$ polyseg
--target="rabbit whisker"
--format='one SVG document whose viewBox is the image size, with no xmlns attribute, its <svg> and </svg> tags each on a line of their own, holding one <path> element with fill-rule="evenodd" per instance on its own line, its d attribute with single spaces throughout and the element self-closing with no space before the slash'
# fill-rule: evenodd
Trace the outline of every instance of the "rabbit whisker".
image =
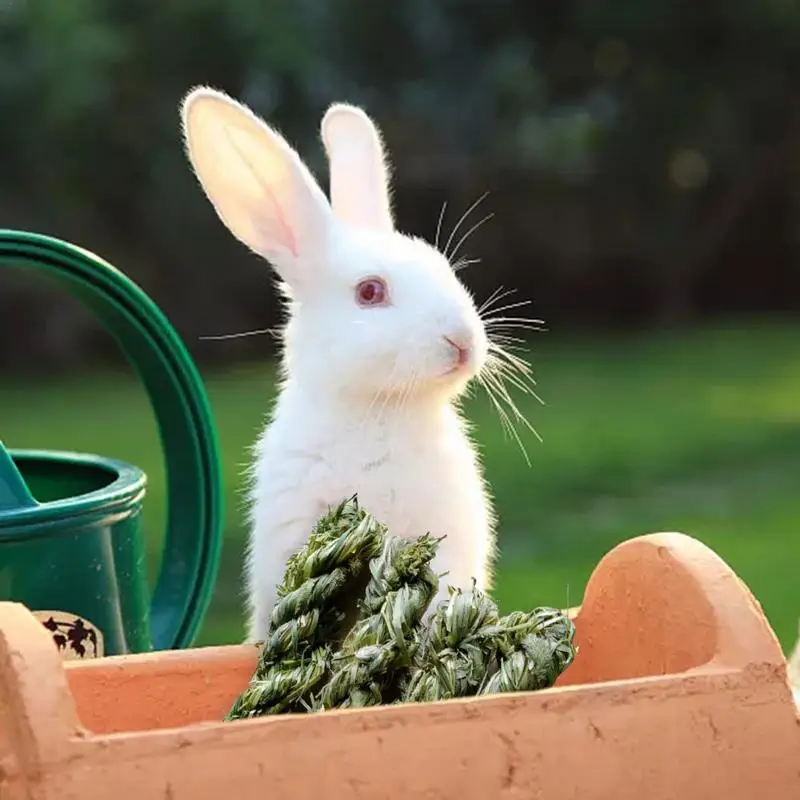
<svg viewBox="0 0 800 800">
<path fill-rule="evenodd" d="M 541 441 L 541 437 L 522 412 L 509 391 L 509 386 L 543 403 L 535 390 L 536 385 L 529 362 L 524 358 L 512 352 L 508 341 L 522 341 L 517 338 L 508 336 L 489 329 L 489 353 L 485 367 L 478 376 L 478 383 L 485 391 L 500 420 L 505 431 L 510 434 L 517 443 L 529 467 L 530 460 L 516 425 L 520 423 L 527 428 Z M 498 289 L 483 306 L 498 302 L 504 295 Z"/>
<path fill-rule="evenodd" d="M 465 241 L 487 221 L 494 217 L 494 213 L 490 212 L 476 223 L 463 235 L 454 248 L 450 257 L 455 257 L 458 251 Z"/>
<path fill-rule="evenodd" d="M 524 445 L 509 416 L 502 404 L 496 395 L 497 390 L 495 381 L 493 376 L 488 372 L 479 376 L 479 381 L 487 394 L 500 419 L 503 429 L 515 439 L 528 465 L 530 466 L 530 460 Z"/>
<path fill-rule="evenodd" d="M 417 385 L 418 378 L 415 372 L 407 383 L 398 404 L 398 412 L 403 412 L 413 392 Z"/>
<path fill-rule="evenodd" d="M 528 364 L 522 359 L 506 352 L 501 355 L 496 350 L 497 360 L 495 364 L 495 371 L 513 386 L 543 404 L 541 399 L 535 391 L 536 383 L 533 377 Z"/>
<path fill-rule="evenodd" d="M 499 317 L 490 317 L 484 320 L 485 324 L 506 323 L 504 322 L 517 323 L 525 323 L 541 325 L 545 324 L 544 320 L 524 317 L 513 317 L 501 316 Z"/>
<path fill-rule="evenodd" d="M 447 201 L 445 200 L 442 205 L 442 207 L 438 218 L 436 230 L 435 235 L 434 246 L 437 250 L 439 247 L 439 242 L 444 216 L 447 205 Z"/>
<path fill-rule="evenodd" d="M 498 314 L 510 310 L 530 305 L 532 301 L 528 299 L 525 299 L 494 308 L 491 308 L 492 314 Z"/>
<path fill-rule="evenodd" d="M 461 258 L 455 262 L 452 266 L 453 272 L 458 272 L 463 269 L 471 265 L 480 263 L 482 259 L 478 258 Z"/>
<path fill-rule="evenodd" d="M 384 390 L 381 389 L 375 392 L 365 412 L 359 427 L 363 429 L 368 426 L 372 413 L 375 408 L 378 401 L 384 394 Z"/>
<path fill-rule="evenodd" d="M 489 371 L 501 381 L 506 380 L 513 386 L 542 404 L 544 403 L 535 391 L 536 383 L 533 378 L 529 363 L 520 358 L 511 355 L 499 348 L 494 348 L 491 359 L 492 365 Z M 532 430 L 534 434 L 538 436 L 537 432 Z"/>
<path fill-rule="evenodd" d="M 274 328 L 267 328 L 241 332 L 237 333 L 216 335 L 200 336 L 197 338 L 200 340 L 224 340 L 240 338 L 259 335 L 269 334 L 277 337 L 281 335 L 281 330 Z"/>
<path fill-rule="evenodd" d="M 388 402 L 393 393 L 394 384 L 394 380 L 398 367 L 398 362 L 396 356 L 386 383 L 386 387 L 378 390 L 375 394 L 366 411 L 362 423 L 362 427 L 366 426 L 370 419 L 370 415 L 375 408 L 379 399 L 383 396 L 383 400 L 375 416 L 375 420 L 380 420 L 386 408 Z"/>
<path fill-rule="evenodd" d="M 505 345 L 508 349 L 512 349 L 517 346 L 526 344 L 526 340 L 520 337 L 514 336 L 507 334 L 492 332 L 492 340 Z"/>
<path fill-rule="evenodd" d="M 499 317 L 484 320 L 484 326 L 488 333 L 492 335 L 496 333 L 504 333 L 508 334 L 517 330 L 528 330 L 538 332 L 542 332 L 548 330 L 540 320 L 534 320 L 523 318 L 515 318 Z"/>
<path fill-rule="evenodd" d="M 469 215 L 488 195 L 488 191 L 482 195 L 464 212 L 449 236 L 442 252 L 449 261 L 451 256 L 447 254 L 452 241 L 460 227 Z"/>
<path fill-rule="evenodd" d="M 492 307 L 493 303 L 496 303 L 512 294 L 517 290 L 513 289 L 506 289 L 502 286 L 500 286 L 478 307 L 478 313 L 481 317 Z"/>
</svg>

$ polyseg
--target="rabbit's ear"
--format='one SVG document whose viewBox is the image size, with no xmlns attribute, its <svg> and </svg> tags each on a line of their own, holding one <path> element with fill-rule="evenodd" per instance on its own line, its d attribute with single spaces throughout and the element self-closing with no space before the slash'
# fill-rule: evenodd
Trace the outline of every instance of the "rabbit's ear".
<svg viewBox="0 0 800 800">
<path fill-rule="evenodd" d="M 346 104 L 333 104 L 322 118 L 321 133 L 325 149 L 329 159 L 331 200 L 333 211 L 337 218 L 353 226 L 377 230 L 390 231 L 394 229 L 389 182 L 389 171 L 379 131 L 370 118 L 359 108 Z"/>
<path fill-rule="evenodd" d="M 284 139 L 246 107 L 221 92 L 200 86 L 188 93 L 180 107 L 187 155 L 203 189 L 221 219 L 234 236 L 251 249 L 269 260 L 287 283 L 296 285 L 309 278 L 309 270 L 325 258 L 324 247 L 334 217 L 326 197 L 298 155 Z"/>
</svg>

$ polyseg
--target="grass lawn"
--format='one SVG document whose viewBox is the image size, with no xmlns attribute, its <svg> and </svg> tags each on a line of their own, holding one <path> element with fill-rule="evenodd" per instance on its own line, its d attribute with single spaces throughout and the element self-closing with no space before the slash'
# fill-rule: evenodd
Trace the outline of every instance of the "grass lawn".
<svg viewBox="0 0 800 800">
<path fill-rule="evenodd" d="M 656 530 L 681 530 L 707 543 L 733 566 L 760 600 L 785 648 L 794 644 L 800 610 L 800 498 L 796 490 L 800 468 L 800 325 L 751 323 L 746 326 L 715 327 L 679 335 L 595 338 L 571 341 L 549 332 L 533 340 L 531 354 L 545 406 L 530 402 L 526 411 L 545 442 L 525 436 L 532 467 L 528 467 L 516 444 L 506 436 L 482 394 L 468 402 L 501 518 L 501 556 L 495 595 L 504 611 L 541 604 L 578 604 L 592 567 L 616 542 Z M 127 371 L 43 383 L 0 380 L 0 435 L 10 447 L 44 447 L 87 450 L 125 459 L 144 467 L 151 479 L 145 520 L 155 570 L 164 508 L 163 472 L 156 429 L 144 393 Z M 271 365 L 249 364 L 205 375 L 220 434 L 227 492 L 227 527 L 223 561 L 213 604 L 198 644 L 232 642 L 242 637 L 239 570 L 245 534 L 238 495 L 239 474 L 273 393 Z"/>
</svg>

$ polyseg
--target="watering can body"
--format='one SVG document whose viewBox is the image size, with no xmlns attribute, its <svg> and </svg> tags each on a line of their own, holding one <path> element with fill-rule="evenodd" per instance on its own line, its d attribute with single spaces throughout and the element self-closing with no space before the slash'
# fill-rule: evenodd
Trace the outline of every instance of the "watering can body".
<svg viewBox="0 0 800 800">
<path fill-rule="evenodd" d="M 145 552 L 140 528 L 141 510 L 146 488 L 146 476 L 139 469 L 125 463 L 91 455 L 46 451 L 9 451 L 9 455 L 30 494 L 22 504 L 0 510 L 0 596 L 25 604 L 51 632 L 55 643 L 66 658 L 83 658 L 151 650 L 149 587 L 146 580 Z"/>
<path fill-rule="evenodd" d="M 183 345 L 161 312 L 133 282 L 98 257 L 69 243 L 32 233 L 0 230 L 0 265 L 42 269 L 85 302 L 117 340 L 148 391 L 158 424 L 167 467 L 168 519 L 159 575 L 152 592 L 148 584 L 144 542 L 140 526 L 142 505 L 146 500 L 146 475 L 136 466 L 105 456 L 46 450 L 7 450 L 0 441 L 0 599 L 21 602 L 40 619 L 64 658 L 87 658 L 190 646 L 198 630 L 210 601 L 219 561 L 223 518 L 220 468 L 216 434 L 202 383 Z"/>
</svg>

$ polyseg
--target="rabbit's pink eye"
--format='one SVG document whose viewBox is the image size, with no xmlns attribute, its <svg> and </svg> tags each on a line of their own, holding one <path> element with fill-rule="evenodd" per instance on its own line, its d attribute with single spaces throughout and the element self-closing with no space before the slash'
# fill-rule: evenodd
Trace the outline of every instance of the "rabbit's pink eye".
<svg viewBox="0 0 800 800">
<path fill-rule="evenodd" d="M 356 288 L 356 295 L 359 305 L 366 306 L 380 305 L 387 302 L 388 294 L 388 290 L 385 282 L 378 278 L 369 278 L 359 282 Z"/>
</svg>

